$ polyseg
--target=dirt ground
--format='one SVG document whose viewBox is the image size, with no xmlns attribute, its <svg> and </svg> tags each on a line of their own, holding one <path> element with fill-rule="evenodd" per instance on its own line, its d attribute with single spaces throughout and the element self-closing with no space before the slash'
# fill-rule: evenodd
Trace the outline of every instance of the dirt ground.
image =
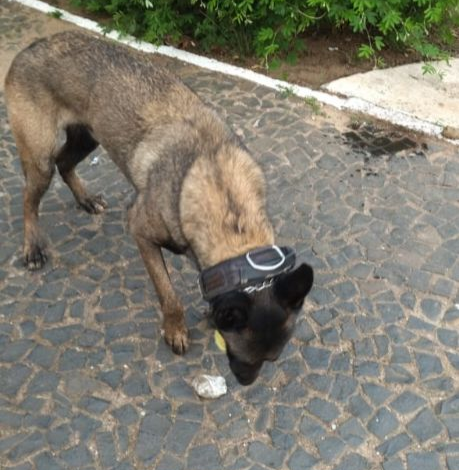
<svg viewBox="0 0 459 470">
<path fill-rule="evenodd" d="M 374 61 L 358 59 L 357 54 L 359 46 L 365 42 L 365 37 L 358 35 L 341 31 L 322 31 L 304 35 L 304 51 L 295 65 L 291 65 L 283 62 L 281 66 L 274 70 L 267 70 L 261 63 L 259 58 L 249 57 L 241 57 L 216 49 L 208 53 L 199 48 L 199 44 L 189 38 L 185 38 L 178 44 L 172 45 L 194 53 L 204 55 L 265 74 L 275 78 L 316 89 L 324 84 L 345 76 L 372 70 L 375 66 Z M 383 50 L 379 57 L 386 67 L 391 67 L 419 61 L 421 57 L 414 51 Z M 90 18 L 103 24 L 107 22 L 107 18 L 102 15 L 94 14 L 83 11 L 71 5 L 70 0 L 50 0 L 49 3 L 73 13 Z M 451 48 L 453 55 L 459 55 L 459 31 L 455 43 Z"/>
</svg>

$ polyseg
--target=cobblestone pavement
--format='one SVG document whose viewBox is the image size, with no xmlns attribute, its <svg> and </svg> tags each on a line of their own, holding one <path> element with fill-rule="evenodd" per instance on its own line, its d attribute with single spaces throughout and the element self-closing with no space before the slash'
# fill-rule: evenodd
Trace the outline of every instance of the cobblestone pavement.
<svg viewBox="0 0 459 470">
<path fill-rule="evenodd" d="M 316 116 L 305 102 L 246 83 L 173 62 L 167 62 L 239 132 L 265 170 L 269 189 L 269 209 L 281 243 L 292 244 L 316 270 L 316 283 L 299 322 L 295 337 L 276 364 L 266 364 L 257 383 L 244 389 L 230 374 L 225 356 L 217 350 L 204 316 L 205 308 L 196 288 L 196 272 L 184 258 L 168 256 L 174 282 L 185 302 L 193 345 L 184 357 L 174 356 L 161 339 L 157 300 L 130 235 L 126 232 L 124 208 L 133 192 L 101 150 L 80 165 L 80 173 L 94 192 L 101 188 L 110 206 L 105 215 L 93 217 L 76 208 L 70 192 L 57 177 L 43 201 L 41 222 L 49 238 L 52 259 L 43 271 L 29 275 L 21 266 L 22 216 L 22 178 L 13 140 L 8 128 L 2 95 L 0 101 L 0 469 L 4 470 L 112 469 L 201 470 L 315 469 L 320 470 L 459 470 L 459 304 L 459 156 L 457 148 L 352 121 L 347 129 L 334 126 L 341 118 Z M 227 395 L 215 401 L 201 401 L 188 385 L 196 373 L 224 374 L 230 387 Z M 3 44 L 19 7 L 0 6 L 0 40 Z M 21 10 L 21 26 L 14 31 L 30 30 L 27 10 Z M 8 38 L 14 49 L 14 35 Z"/>
</svg>

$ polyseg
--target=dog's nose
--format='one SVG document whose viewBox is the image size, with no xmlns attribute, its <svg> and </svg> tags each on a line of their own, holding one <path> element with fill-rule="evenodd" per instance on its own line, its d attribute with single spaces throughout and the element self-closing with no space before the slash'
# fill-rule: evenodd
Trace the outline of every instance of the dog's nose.
<svg viewBox="0 0 459 470">
<path fill-rule="evenodd" d="M 259 368 L 255 369 L 233 370 L 233 372 L 237 380 L 240 384 L 244 386 L 251 385 L 257 378 L 259 374 Z"/>
<path fill-rule="evenodd" d="M 258 374 L 253 375 L 255 376 L 245 376 L 236 375 L 236 378 L 241 385 L 246 386 L 251 385 L 256 379 L 258 375 Z"/>
</svg>

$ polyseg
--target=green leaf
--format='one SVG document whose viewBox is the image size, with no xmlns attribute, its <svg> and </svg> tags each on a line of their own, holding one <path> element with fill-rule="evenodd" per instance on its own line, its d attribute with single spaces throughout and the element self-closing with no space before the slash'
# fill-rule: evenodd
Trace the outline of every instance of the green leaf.
<svg viewBox="0 0 459 470">
<path fill-rule="evenodd" d="M 269 27 L 265 28 L 261 28 L 257 35 L 257 40 L 260 42 L 266 42 L 272 40 L 274 36 L 274 31 Z"/>
<path fill-rule="evenodd" d="M 359 47 L 357 56 L 362 59 L 369 59 L 374 56 L 374 51 L 372 47 L 370 45 L 366 44 L 363 44 Z"/>
</svg>

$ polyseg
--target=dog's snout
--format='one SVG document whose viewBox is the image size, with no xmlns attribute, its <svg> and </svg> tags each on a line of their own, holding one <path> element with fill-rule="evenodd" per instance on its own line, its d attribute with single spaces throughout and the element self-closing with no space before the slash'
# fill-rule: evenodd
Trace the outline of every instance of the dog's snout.
<svg viewBox="0 0 459 470">
<path fill-rule="evenodd" d="M 255 381 L 259 374 L 260 369 L 262 364 L 249 364 L 238 360 L 233 357 L 230 360 L 230 367 L 233 373 L 240 384 L 246 386 L 251 384 Z"/>
</svg>

